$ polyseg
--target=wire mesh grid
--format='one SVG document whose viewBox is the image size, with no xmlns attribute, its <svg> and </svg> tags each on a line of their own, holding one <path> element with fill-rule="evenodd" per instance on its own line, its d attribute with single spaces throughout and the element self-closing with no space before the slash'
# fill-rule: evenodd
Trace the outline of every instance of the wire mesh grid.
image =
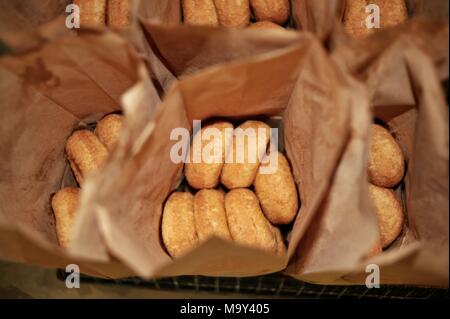
<svg viewBox="0 0 450 319">
<path fill-rule="evenodd" d="M 340 286 L 318 285 L 302 282 L 281 274 L 273 274 L 264 276 L 239 278 L 233 277 L 180 276 L 149 280 L 145 280 L 135 277 L 114 280 L 104 279 L 82 275 L 80 280 L 84 282 L 114 285 L 124 285 L 170 291 L 194 291 L 216 293 L 235 293 L 249 295 L 272 297 L 307 298 L 325 298 L 338 299 L 347 298 L 370 299 L 449 299 L 449 289 L 419 287 L 402 285 L 383 285 L 379 288 L 372 288 L 370 289 L 365 286 Z M 58 270 L 58 278 L 64 280 L 66 276 L 65 270 Z"/>
</svg>

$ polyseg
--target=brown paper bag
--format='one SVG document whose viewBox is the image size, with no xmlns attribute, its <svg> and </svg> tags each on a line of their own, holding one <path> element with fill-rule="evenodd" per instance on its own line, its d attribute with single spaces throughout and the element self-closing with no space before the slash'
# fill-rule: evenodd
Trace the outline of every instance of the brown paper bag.
<svg viewBox="0 0 450 319">
<path fill-rule="evenodd" d="M 316 221 L 317 227 L 310 227 L 297 249 L 297 254 L 285 272 L 299 279 L 324 284 L 364 284 L 367 275 L 365 266 L 374 263 L 380 266 L 381 283 L 444 286 L 448 285 L 448 130 L 448 112 L 435 67 L 448 65 L 448 26 L 430 26 L 426 24 L 421 28 L 417 22 L 410 24 L 347 46 L 338 47 L 333 54 L 334 60 L 366 83 L 374 117 L 385 122 L 390 128 L 403 150 L 407 163 L 407 170 L 403 188 L 399 190 L 403 200 L 407 221 L 402 234 L 389 249 L 373 259 L 341 265 L 334 259 L 325 260 L 325 256 L 346 254 L 349 246 L 340 246 L 341 241 L 366 242 L 371 240 L 370 235 L 356 236 L 353 230 L 362 226 L 351 219 L 351 231 L 347 225 L 338 225 L 340 219 L 349 217 L 346 211 L 338 212 L 339 206 L 333 211 L 326 208 Z M 352 192 L 356 203 L 367 202 L 366 186 L 360 184 L 367 183 L 365 163 L 361 172 L 359 185 L 345 181 L 345 190 L 331 187 L 329 196 Z M 367 150 L 367 143 L 355 149 L 359 155 L 355 159 L 342 157 L 332 184 L 338 184 L 340 170 L 354 170 L 356 160 L 359 165 Z M 358 210 L 362 213 L 367 207 L 361 204 Z M 326 238 L 328 233 L 334 234 L 334 240 Z M 429 45 L 428 50 L 423 50 L 425 40 Z M 433 63 L 433 58 L 441 63 Z"/>
<path fill-rule="evenodd" d="M 191 73 L 198 69 L 204 68 L 219 63 L 252 56 L 262 53 L 288 46 L 299 39 L 293 32 L 258 32 L 254 30 L 245 30 L 241 36 L 241 30 L 228 30 L 224 28 L 210 28 L 182 26 L 181 3 L 177 0 L 148 0 L 144 1 L 130 0 L 132 22 L 129 28 L 114 31 L 132 43 L 146 63 L 150 72 L 150 76 L 156 81 L 155 85 L 160 86 L 162 91 L 166 91 L 178 75 Z M 45 9 L 41 6 L 43 2 L 33 0 L 32 5 L 36 10 L 23 10 L 25 3 L 20 2 L 16 6 L 5 4 L 3 10 L 0 14 L 0 38 L 6 43 L 8 47 L 17 51 L 25 50 L 37 45 L 44 39 L 53 38 L 55 35 L 48 32 L 44 22 L 55 21 L 59 28 L 51 28 L 52 32 L 63 33 L 70 32 L 65 26 L 66 15 L 65 6 L 72 1 L 66 0 L 47 0 Z M 25 25 L 21 24 L 21 20 L 26 20 Z"/>
<path fill-rule="evenodd" d="M 345 209 L 356 223 L 362 220 L 367 223 L 356 231 L 354 235 L 369 239 L 376 236 L 376 223 L 365 195 L 364 172 L 364 146 L 367 140 L 367 126 L 370 121 L 368 98 L 360 85 L 339 70 L 329 61 L 317 43 L 304 46 L 310 49 L 294 46 L 258 57 L 217 67 L 182 81 L 171 91 L 163 104 L 170 113 L 159 107 L 152 122 L 148 124 L 153 112 L 148 112 L 146 117 L 141 117 L 150 97 L 154 96 L 151 83 L 144 77 L 123 99 L 127 116 L 135 121 L 126 132 L 120 146 L 104 173 L 87 183 L 84 190 L 74 252 L 83 272 L 119 277 L 136 273 L 145 276 L 161 276 L 180 274 L 244 275 L 271 272 L 281 268 L 287 262 L 261 252 L 232 245 L 213 239 L 183 259 L 171 263 L 155 236 L 159 231 L 159 216 L 163 199 L 179 180 L 180 168 L 159 160 L 160 152 L 166 152 L 169 147 L 158 142 L 175 125 L 190 127 L 188 120 L 216 115 L 234 117 L 235 108 L 230 108 L 225 102 L 235 103 L 242 116 L 261 114 L 271 115 L 279 113 L 287 103 L 284 119 L 286 148 L 301 194 L 303 209 L 291 235 L 288 258 L 299 249 L 304 256 L 300 263 L 294 258 L 295 265 L 303 271 L 301 278 L 311 281 L 336 282 L 336 276 L 347 282 L 360 282 L 361 272 L 352 273 L 356 261 L 362 258 L 370 245 L 366 242 L 352 243 L 353 250 L 342 255 L 336 250 L 330 253 L 327 258 L 315 259 L 317 251 L 333 248 L 333 241 L 341 247 L 347 247 L 352 238 L 341 239 L 348 223 L 348 219 L 323 217 L 331 216 L 334 208 Z M 445 274 L 439 264 L 435 267 L 426 261 L 432 250 L 420 250 L 419 243 L 412 243 L 399 252 L 394 251 L 381 255 L 384 264 L 383 273 L 391 277 L 385 282 L 408 282 L 413 277 L 427 283 L 442 281 Z M 1 231 L 2 240 L 19 239 L 12 245 L 0 245 L 6 257 L 38 263 L 53 266 L 61 266 L 67 261 L 58 248 L 47 244 L 26 227 L 14 227 L 5 222 L 5 231 Z M 166 182 L 148 184 L 148 180 L 164 169 L 172 173 Z M 327 227 L 338 230 L 337 234 L 327 233 L 316 241 L 314 234 Z M 225 103 L 209 108 L 198 107 L 203 103 L 211 105 L 211 100 L 217 96 Z M 398 272 L 405 264 L 414 269 L 416 276 Z M 217 92 L 212 95 L 202 93 L 209 86 L 212 79 Z M 353 187 L 338 193 L 348 182 L 361 188 L 355 192 Z M 112 207 L 121 194 L 130 194 L 120 200 L 118 207 Z M 279 77 L 268 77 L 282 70 L 281 65 L 287 68 Z M 148 207 L 156 207 L 156 213 L 144 214 Z M 142 190 L 136 193 L 130 192 L 130 185 Z M 260 90 L 265 85 L 280 90 Z M 314 271 L 305 272 L 305 266 L 316 267 Z M 218 257 L 210 251 L 221 251 L 225 254 Z M 42 72 L 31 72 L 39 78 Z M 356 195 L 360 201 L 349 201 Z M 248 109 L 241 107 L 248 104 L 253 106 Z M 335 268 L 330 270 L 330 258 Z M 242 80 L 236 85 L 236 77 Z"/>
<path fill-rule="evenodd" d="M 341 24 L 345 13 L 346 4 L 346 0 L 330 0 L 324 1 L 302 0 L 291 0 L 292 14 L 293 22 L 296 29 L 313 33 L 324 42 L 327 48 L 329 45 L 329 37 L 332 33 L 336 37 L 336 30 L 342 28 Z M 449 4 L 447 0 L 405 0 L 408 11 L 409 18 L 424 18 L 435 22 L 444 20 L 448 20 Z M 372 4 L 369 0 L 366 4 Z M 341 33 L 345 33 L 342 29 Z"/>
<path fill-rule="evenodd" d="M 268 30 L 238 30 L 223 28 L 193 27 L 182 25 L 182 13 L 180 0 L 149 0 L 143 1 L 131 0 L 132 22 L 131 27 L 120 30 L 114 30 L 133 44 L 147 64 L 152 78 L 156 81 L 155 85 L 160 86 L 162 91 L 166 91 L 175 78 L 215 64 L 252 56 L 287 46 L 298 40 L 297 35 L 293 32 L 287 32 Z M 5 5 L 1 14 L 3 18 L 0 24 L 0 37 L 12 49 L 19 51 L 35 46 L 43 39 L 51 37 L 42 25 L 46 21 L 58 20 L 59 33 L 68 31 L 64 24 L 66 15 L 65 6 L 71 1 L 67 0 L 48 0 L 45 9 L 40 6 L 41 2 L 33 0 L 32 5 L 36 10 L 22 10 L 25 5 L 20 2 L 17 6 Z M 339 1 L 332 1 L 332 6 L 328 2 L 295 0 L 291 2 L 292 10 L 292 20 L 289 24 L 289 28 L 293 30 L 301 25 L 307 30 L 315 33 L 322 37 L 328 34 L 334 21 L 331 17 L 340 6 Z M 23 20 L 28 21 L 23 25 L 19 22 Z M 36 32 L 36 28 L 45 30 Z"/>
<path fill-rule="evenodd" d="M 304 0 L 291 0 L 292 19 L 293 19 L 295 28 L 299 30 L 310 32 L 316 35 L 321 40 L 325 41 L 331 32 L 337 21 L 341 21 L 344 11 L 344 0 L 328 0 L 324 1 Z"/>
<path fill-rule="evenodd" d="M 136 14 L 139 18 L 147 40 L 151 48 L 152 69 L 157 73 L 157 77 L 162 86 L 166 91 L 174 76 L 179 77 L 193 73 L 198 70 L 214 65 L 247 58 L 289 46 L 299 40 L 299 34 L 293 31 L 304 25 L 304 29 L 324 36 L 328 34 L 335 20 L 331 18 L 341 9 L 339 1 L 331 1 L 331 4 L 320 1 L 291 0 L 292 18 L 288 25 L 288 30 L 256 30 L 215 27 L 191 26 L 183 25 L 181 5 L 179 0 L 170 1 L 148 0 L 139 2 Z"/>
<path fill-rule="evenodd" d="M 0 4 L 0 40 L 4 42 L 8 49 L 18 52 L 25 51 L 37 46 L 48 40 L 69 32 L 65 25 L 66 6 L 72 1 L 68 0 L 19 0 L 17 1 L 2 1 Z"/>
<path fill-rule="evenodd" d="M 86 182 L 79 222 L 76 227 L 74 252 L 88 258 L 104 249 L 138 275 L 147 278 L 153 277 L 196 274 L 230 276 L 247 276 L 274 272 L 284 269 L 289 258 L 293 254 L 301 232 L 298 218 L 291 237 L 288 256 L 284 258 L 255 249 L 240 246 L 213 238 L 182 258 L 171 260 L 165 251 L 160 239 L 160 221 L 163 204 L 168 195 L 177 187 L 182 179 L 182 164 L 175 164 L 170 159 L 170 149 L 177 142 L 170 140 L 170 133 L 175 128 L 181 127 L 192 129 L 192 120 L 222 117 L 235 121 L 262 115 L 267 116 L 282 115 L 285 133 L 284 138 L 287 155 L 292 164 L 296 183 L 301 185 L 305 174 L 311 175 L 318 188 L 313 192 L 301 192 L 303 201 L 312 212 L 317 209 L 321 199 L 327 191 L 329 181 L 347 142 L 349 133 L 350 105 L 356 106 L 361 99 L 368 101 L 362 86 L 351 80 L 331 63 L 319 42 L 308 36 L 302 36 L 297 44 L 249 59 L 222 64 L 185 77 L 174 84 L 157 110 L 154 119 L 146 126 L 121 157 L 115 157 L 105 168 L 104 173 Z M 369 118 L 368 103 L 358 119 L 367 130 Z M 129 101 L 133 104 L 143 102 L 143 92 L 129 93 Z M 100 236 L 86 231 L 87 226 L 98 224 Z M 307 139 L 315 141 L 315 147 L 307 150 L 302 148 Z M 368 244 L 362 243 L 354 250 L 359 250 L 361 255 L 369 248 Z M 360 231 L 371 231 L 375 237 L 376 229 L 375 222 Z M 368 219 L 373 215 L 367 212 Z"/>
<path fill-rule="evenodd" d="M 154 24 L 143 21 L 142 24 L 148 40 L 151 45 L 155 50 L 160 58 L 174 75 L 178 77 L 184 75 L 190 74 L 198 70 L 214 65 L 239 59 L 243 59 L 265 53 L 291 45 L 299 40 L 299 35 L 291 31 L 287 31 L 269 30 L 273 32 L 264 33 L 248 29 L 241 30 L 226 28 L 191 26 L 169 26 Z"/>
<path fill-rule="evenodd" d="M 290 44 L 297 40 L 293 32 L 282 32 L 270 30 L 250 30 L 212 27 L 186 26 L 182 24 L 182 13 L 180 1 L 151 1 L 140 1 L 136 13 L 140 20 L 148 42 L 151 48 L 149 55 L 152 61 L 152 69 L 156 70 L 158 80 L 166 90 L 173 78 L 192 73 L 197 70 L 213 65 L 270 51 Z M 291 20 L 288 24 L 289 30 L 299 30 L 313 33 L 328 47 L 330 34 L 336 34 L 335 29 L 339 28 L 345 11 L 345 0 L 312 1 L 308 0 L 291 0 Z M 443 1 L 414 1 L 407 1 L 411 16 L 444 17 L 446 11 L 448 16 L 448 3 L 446 9 Z"/>
<path fill-rule="evenodd" d="M 137 273 L 146 276 L 166 275 L 180 273 L 186 274 L 193 273 L 228 274 L 244 275 L 277 271 L 285 267 L 286 261 L 274 256 L 268 256 L 264 253 L 234 246 L 215 240 L 211 241 L 191 255 L 182 260 L 171 263 L 166 254 L 162 251 L 160 243 L 155 241 L 154 246 L 159 249 L 150 249 L 150 255 L 142 255 L 149 253 L 147 247 L 141 250 L 134 240 L 135 237 L 141 238 L 149 235 L 145 228 L 140 232 L 131 233 L 126 233 L 128 227 L 118 227 L 108 220 L 108 214 L 94 203 L 104 196 L 111 198 L 107 187 L 91 187 L 88 181 L 84 187 L 81 208 L 81 216 L 78 220 L 80 234 L 74 244 L 74 249 L 71 253 L 79 259 L 91 261 L 96 259 L 101 266 L 95 265 L 90 268 L 100 269 L 97 273 L 106 276 L 123 276 Z M 312 51 L 320 51 L 319 45 L 306 36 L 297 38 L 302 39 L 301 43 L 296 50 L 296 54 L 291 53 L 291 49 L 277 57 L 276 62 L 269 62 L 272 58 L 271 54 L 266 52 L 278 47 L 278 42 L 282 43 L 281 47 L 287 47 L 291 40 L 287 41 L 283 38 L 271 40 L 275 43 L 270 43 L 269 49 L 265 48 L 261 51 L 260 47 L 266 41 L 264 37 L 250 36 L 252 48 L 248 50 L 251 54 L 242 49 L 243 55 L 248 56 L 263 52 L 267 55 L 252 63 L 249 59 L 241 66 L 237 70 L 231 69 L 230 75 L 236 74 L 247 75 L 242 79 L 243 83 L 251 83 L 244 66 L 254 63 L 253 79 L 259 77 L 261 71 L 265 76 L 257 80 L 260 85 L 252 84 L 252 89 L 241 84 L 237 87 L 231 87 L 232 92 L 243 92 L 231 94 L 232 102 L 240 101 L 241 94 L 248 95 L 254 107 L 248 113 L 244 108 L 240 112 L 239 116 L 245 116 L 263 114 L 277 114 L 284 108 L 292 89 L 287 83 L 293 83 L 298 72 L 296 63 L 300 60 L 314 60 L 314 66 L 320 68 L 328 63 L 320 60 L 327 60 L 323 52 L 317 57 L 312 58 Z M 111 167 L 115 167 L 116 172 L 122 172 L 124 165 L 126 170 L 128 166 L 123 164 L 125 160 L 131 161 L 130 167 L 134 167 L 144 160 L 138 156 L 142 144 L 148 139 L 156 124 L 146 126 L 137 110 L 142 110 L 145 104 L 145 98 L 149 96 L 149 83 L 142 81 L 124 97 L 125 110 L 129 109 L 128 116 L 136 120 L 136 124 L 131 126 L 127 141 L 113 156 L 116 160 L 111 162 Z M 200 108 L 201 102 L 195 102 L 190 110 L 195 110 L 194 114 L 188 114 L 189 118 L 206 118 L 225 111 L 224 115 L 235 116 L 234 112 L 237 107 L 230 110 L 227 104 L 209 114 L 207 109 Z M 212 256 L 214 261 L 211 266 L 205 269 L 202 259 L 195 257 L 199 254 L 203 256 L 211 251 L 229 251 L 223 256 L 235 261 L 231 263 L 227 262 L 227 258 L 216 260 L 216 256 Z M 138 216 L 140 225 L 145 225 L 144 221 L 149 221 L 148 225 L 153 225 L 153 231 L 149 236 L 154 236 L 159 233 L 159 227 L 158 214 Z M 53 28 L 44 25 L 38 32 L 39 43 L 44 42 L 56 36 Z M 117 174 L 108 174 L 100 175 L 99 179 L 106 179 L 105 183 L 112 183 L 118 179 L 124 183 L 131 183 L 129 179 L 121 177 L 116 179 Z M 156 204 L 160 206 L 168 192 L 167 188 L 162 188 L 164 196 L 157 191 L 151 192 L 152 196 L 159 200 Z M 277 89 L 269 98 L 259 91 L 261 86 L 271 88 L 275 82 Z M 308 71 L 308 64 L 302 61 L 307 79 L 314 79 L 318 70 Z M 211 80 L 210 76 L 205 76 L 202 87 L 199 83 L 194 86 L 196 91 L 203 89 Z M 229 30 L 221 37 L 231 39 L 237 39 L 237 33 Z M 226 89 L 229 82 L 226 74 L 217 85 Z M 270 72 L 266 73 L 266 69 L 280 72 L 280 78 L 273 78 Z M 111 255 L 122 261 L 124 265 L 119 262 L 111 266 Z M 42 32 L 48 29 L 53 32 L 51 37 L 41 36 Z M 229 55 L 225 55 L 226 60 L 232 58 L 234 53 L 231 49 Z M 282 58 L 291 58 L 291 63 L 285 64 Z M 86 272 L 93 273 L 88 267 L 82 266 Z M 172 188 L 174 176 L 168 179 Z M 55 257 L 55 263 L 60 264 L 59 257 Z M 253 99 L 265 102 L 258 105 Z M 159 191 L 164 183 L 159 183 L 157 188 Z M 82 213 L 93 209 L 96 213 Z M 234 41 L 228 40 L 227 45 L 231 46 Z M 236 259 L 240 260 L 242 265 L 236 265 Z M 54 23 L 59 26 L 61 22 L 56 19 Z M 150 169 L 159 171 L 160 167 L 153 167 Z M 123 210 L 127 210 L 128 205 L 122 205 Z M 286 103 L 280 103 L 278 99 L 284 99 Z M 48 229 L 53 228 L 47 224 L 43 223 Z M 34 72 L 41 76 L 41 70 Z M 270 76 L 269 81 L 264 83 L 265 79 Z M 59 99 L 57 103 L 62 103 L 63 99 Z M 120 239 L 120 245 L 114 242 Z M 132 195 L 139 197 L 142 193 Z M 85 116 L 92 115 L 87 111 Z M 115 200 L 109 203 L 116 205 Z M 41 263 L 39 256 L 36 262 Z M 207 61 L 202 67 L 209 65 Z M 91 117 L 95 120 L 99 115 Z M 166 263 L 168 267 L 160 267 Z M 105 270 L 103 264 L 108 264 Z M 327 112 L 331 110 L 329 104 Z M 66 134 L 60 142 L 65 140 Z M 150 176 L 155 175 L 152 170 Z M 126 176 L 131 179 L 132 174 Z M 137 211 L 143 208 L 138 206 Z M 27 248 L 25 256 L 29 253 Z M 135 93 L 139 98 L 134 98 Z M 29 237 L 25 236 L 24 242 Z M 324 76 L 324 80 L 330 76 Z M 220 249 L 216 250 L 218 244 Z M 332 74 L 331 78 L 337 75 Z M 138 109 L 137 105 L 142 105 Z M 139 128 L 143 128 L 142 133 Z M 290 249 L 291 254 L 294 249 Z M 8 252 L 10 257 L 12 252 Z M 77 104 L 74 109 L 78 108 Z"/>
<path fill-rule="evenodd" d="M 346 9 L 346 0 L 330 0 L 324 1 L 302 0 L 292 0 L 291 3 L 293 21 L 296 29 L 313 33 L 322 41 L 326 47 L 332 50 L 333 41 L 343 42 L 344 41 L 349 42 L 352 40 L 345 33 L 342 27 L 342 23 Z M 405 0 L 406 6 L 408 11 L 409 19 L 425 19 L 431 22 L 448 22 L 449 14 L 449 3 L 445 0 Z M 369 0 L 366 4 L 372 4 Z M 414 30 L 421 32 L 421 29 Z"/>
<path fill-rule="evenodd" d="M 7 48 L 14 52 L 20 52 L 29 50 L 47 41 L 68 33 L 76 33 L 78 29 L 68 29 L 66 25 L 66 20 L 72 21 L 68 15 L 73 12 L 66 7 L 74 1 L 70 0 L 29 0 L 10 2 L 0 2 L 0 40 L 4 42 Z M 150 77 L 153 79 L 154 83 L 159 90 L 161 85 L 158 81 L 158 79 L 162 81 L 162 86 L 165 87 L 165 82 L 170 82 L 174 80 L 174 76 L 170 72 L 155 55 L 150 47 L 140 26 L 137 17 L 137 13 L 140 10 L 150 16 L 139 4 L 140 0 L 130 0 L 130 5 L 131 17 L 130 26 L 117 29 L 117 28 L 110 29 L 115 33 L 119 34 L 133 45 L 148 67 Z M 154 7 L 153 14 L 164 17 L 167 13 L 162 9 L 162 2 Z M 103 30 L 107 27 L 89 27 L 81 26 L 81 29 Z"/>
<path fill-rule="evenodd" d="M 131 0 L 131 27 L 118 30 L 112 30 L 131 42 L 147 64 L 151 77 L 157 81 L 155 85 L 160 86 L 163 91 L 167 90 L 175 77 L 183 73 L 187 74 L 210 65 L 235 59 L 248 57 L 292 44 L 297 38 L 292 33 L 288 35 L 277 32 L 265 32 L 246 31 L 244 36 L 240 36 L 240 31 L 214 30 L 210 28 L 180 26 L 182 19 L 181 3 L 177 0 Z M 25 50 L 37 45 L 43 41 L 69 31 L 65 26 L 65 20 L 68 14 L 64 8 L 73 1 L 67 0 L 46 0 L 45 4 L 40 0 L 31 0 L 31 4 L 27 1 L 20 1 L 16 4 L 6 3 L 0 5 L 0 39 L 4 41 L 9 48 L 18 51 Z M 51 29 L 55 34 L 49 34 L 45 25 L 52 20 L 60 27 Z"/>
<path fill-rule="evenodd" d="M 52 267 L 64 267 L 70 263 L 77 263 L 84 272 L 97 275 L 117 277 L 129 274 L 129 270 L 106 254 L 99 254 L 88 260 L 59 248 L 56 238 L 53 214 L 50 207 L 50 196 L 61 188 L 62 178 L 67 165 L 64 149 L 66 139 L 77 125 L 94 121 L 109 112 L 120 110 L 122 94 L 140 79 L 146 77 L 145 68 L 134 50 L 123 40 L 111 33 L 83 32 L 76 35 L 71 34 L 49 41 L 43 39 L 44 44 L 20 55 L 9 55 L 0 59 L 1 122 L 0 151 L 1 160 L 0 181 L 0 258 Z M 147 83 L 146 103 L 139 117 L 133 116 L 126 118 L 131 123 L 137 123 L 150 117 L 152 108 L 159 100 L 154 87 Z M 94 236 L 97 231 L 94 224 L 91 229 Z"/>
</svg>

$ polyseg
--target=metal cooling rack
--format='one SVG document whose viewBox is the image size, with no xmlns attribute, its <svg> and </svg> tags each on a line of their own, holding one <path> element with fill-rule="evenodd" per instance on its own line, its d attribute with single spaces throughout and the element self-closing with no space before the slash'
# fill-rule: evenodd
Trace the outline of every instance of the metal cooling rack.
<svg viewBox="0 0 450 319">
<path fill-rule="evenodd" d="M 82 274 L 80 280 L 84 282 L 111 285 L 122 285 L 169 291 L 194 291 L 216 293 L 237 293 L 270 297 L 311 298 L 321 298 L 336 299 L 347 298 L 370 299 L 449 299 L 449 289 L 429 288 L 400 285 L 386 285 L 379 288 L 368 289 L 364 286 L 329 286 L 309 284 L 281 274 L 274 274 L 264 276 L 239 278 L 227 277 L 183 276 L 166 278 L 155 280 L 145 280 L 136 277 L 114 280 L 104 279 L 83 275 Z M 65 280 L 66 274 L 64 270 L 58 270 L 57 276 L 61 280 Z"/>
</svg>

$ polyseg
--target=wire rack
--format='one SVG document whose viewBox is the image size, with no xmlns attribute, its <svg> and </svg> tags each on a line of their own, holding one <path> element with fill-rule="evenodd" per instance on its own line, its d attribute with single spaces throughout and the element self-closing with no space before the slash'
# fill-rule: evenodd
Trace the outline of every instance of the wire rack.
<svg viewBox="0 0 450 319">
<path fill-rule="evenodd" d="M 83 275 L 79 278 L 83 282 L 112 285 L 123 285 L 153 289 L 171 291 L 194 291 L 215 293 L 219 294 L 229 293 L 271 297 L 308 298 L 321 298 L 336 299 L 347 298 L 370 299 L 449 299 L 449 289 L 430 288 L 400 285 L 387 285 L 370 289 L 365 286 L 334 286 L 316 285 L 302 282 L 281 274 L 273 274 L 264 276 L 239 278 L 231 277 L 182 276 L 176 277 L 170 277 L 156 280 L 146 280 L 136 277 L 114 280 L 104 279 Z M 61 280 L 65 280 L 66 274 L 64 270 L 58 270 L 57 276 Z"/>
</svg>

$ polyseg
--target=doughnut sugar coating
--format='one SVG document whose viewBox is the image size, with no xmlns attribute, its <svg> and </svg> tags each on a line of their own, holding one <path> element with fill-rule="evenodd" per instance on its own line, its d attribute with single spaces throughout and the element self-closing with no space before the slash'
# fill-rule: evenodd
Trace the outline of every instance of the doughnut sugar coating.
<svg viewBox="0 0 450 319">
<path fill-rule="evenodd" d="M 74 0 L 73 3 L 79 7 L 80 15 L 80 23 L 81 27 L 96 27 L 105 25 L 106 13 L 106 8 L 107 0 Z"/>
<path fill-rule="evenodd" d="M 369 197 L 375 209 L 378 220 L 380 233 L 381 247 L 384 248 L 388 246 L 398 237 L 402 230 L 404 222 L 404 216 L 402 206 L 400 201 L 393 190 L 380 187 L 370 184 L 369 187 Z"/>
<path fill-rule="evenodd" d="M 250 29 L 271 29 L 286 30 L 281 26 L 279 25 L 269 21 L 260 21 L 255 23 L 254 23 L 249 26 Z"/>
<path fill-rule="evenodd" d="M 202 189 L 195 194 L 194 199 L 194 213 L 195 225 L 199 241 L 203 241 L 212 236 L 216 236 L 226 240 L 232 240 L 227 221 L 225 210 L 225 196 L 223 192 L 215 189 Z"/>
<path fill-rule="evenodd" d="M 220 26 L 231 27 L 244 27 L 248 25 L 250 21 L 250 9 L 249 0 L 214 0 L 215 6 Z"/>
<path fill-rule="evenodd" d="M 250 120 L 245 122 L 236 128 L 234 134 L 232 151 L 228 152 L 226 160 L 221 173 L 221 183 L 229 189 L 248 187 L 252 185 L 258 170 L 260 163 L 259 159 L 263 157 L 266 151 L 268 143 L 270 139 L 270 127 L 263 122 Z"/>
<path fill-rule="evenodd" d="M 130 0 L 108 0 L 107 9 L 107 18 L 108 26 L 115 28 L 123 28 L 129 26 L 131 22 L 131 5 Z"/>
<path fill-rule="evenodd" d="M 71 234 L 77 210 L 79 203 L 80 189 L 76 188 L 67 187 L 60 190 L 52 197 L 51 201 L 51 205 L 54 213 L 56 225 L 56 232 L 59 244 L 66 249 L 69 246 L 71 238 Z"/>
<path fill-rule="evenodd" d="M 118 141 L 119 135 L 124 123 L 124 116 L 116 114 L 110 114 L 98 121 L 95 132 L 99 139 L 106 147 L 110 152 L 114 149 Z"/>
<path fill-rule="evenodd" d="M 377 124 L 372 124 L 371 129 L 371 136 L 369 153 L 368 158 L 368 171 L 369 181 L 373 184 L 382 187 L 393 187 L 401 181 L 403 177 L 405 168 L 404 157 L 401 148 L 388 130 Z"/>
<path fill-rule="evenodd" d="M 184 23 L 190 25 L 195 25 L 218 26 L 219 24 L 218 17 L 216 11 L 214 0 L 182 0 L 182 4 L 184 19 Z"/>
<path fill-rule="evenodd" d="M 194 199 L 193 195 L 187 192 L 175 192 L 170 195 L 165 204 L 163 211 L 161 228 L 162 240 L 169 254 L 173 257 L 179 257 L 185 254 L 194 248 L 198 243 L 198 238 L 195 225 L 194 214 Z"/>
<path fill-rule="evenodd" d="M 261 204 L 261 206 L 265 215 L 270 222 L 274 224 L 288 224 L 292 222 L 296 215 L 298 210 L 298 196 L 295 183 L 291 171 L 288 161 L 282 153 L 276 152 L 277 161 L 273 164 L 273 172 L 264 174 L 263 168 L 268 168 L 271 163 L 262 163 L 259 169 L 254 182 L 255 192 Z"/>
<path fill-rule="evenodd" d="M 289 0 L 250 0 L 250 3 L 256 18 L 259 21 L 270 21 L 282 25 L 286 23 L 289 18 L 290 14 L 290 7 Z"/>
<path fill-rule="evenodd" d="M 251 190 L 244 188 L 230 190 L 225 196 L 225 207 L 229 229 L 232 237 L 234 241 L 240 244 L 257 248 L 270 252 L 276 253 L 278 248 L 276 239 L 268 222 L 260 208 L 258 200 L 256 196 Z"/>
<path fill-rule="evenodd" d="M 378 0 L 374 2 L 379 4 L 381 15 L 381 28 L 393 27 L 400 24 L 404 22 L 408 19 L 408 12 L 405 0 Z"/>
<path fill-rule="evenodd" d="M 216 187 L 219 183 L 221 172 L 224 165 L 226 154 L 226 149 L 232 141 L 233 125 L 227 122 L 221 121 L 205 126 L 198 132 L 195 135 L 189 151 L 189 163 L 185 163 L 185 175 L 188 182 L 193 188 L 199 189 Z M 214 149 L 221 149 L 221 154 L 215 154 L 220 158 L 215 158 Z M 204 149 L 208 147 L 210 151 Z M 196 148 L 195 145 L 201 146 Z M 212 133 L 214 135 L 207 136 Z"/>
<path fill-rule="evenodd" d="M 108 152 L 105 146 L 100 141 L 98 137 L 92 132 L 85 129 L 74 131 L 67 141 L 65 148 L 70 165 L 79 184 L 82 184 L 87 175 L 101 167 L 108 157 Z"/>
</svg>

